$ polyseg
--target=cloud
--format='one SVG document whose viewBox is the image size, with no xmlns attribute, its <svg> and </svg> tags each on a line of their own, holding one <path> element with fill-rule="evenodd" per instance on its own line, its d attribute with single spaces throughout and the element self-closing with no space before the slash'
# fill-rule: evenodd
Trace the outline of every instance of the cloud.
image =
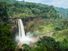
<svg viewBox="0 0 68 51">
<path fill-rule="evenodd" d="M 57 7 L 59 7 L 68 8 L 68 0 L 54 0 L 49 4 L 48 2 L 49 5 L 53 5 Z"/>
<path fill-rule="evenodd" d="M 48 3 L 53 1 L 51 0 L 24 0 L 30 2 L 42 3 Z"/>
<path fill-rule="evenodd" d="M 68 8 L 68 0 L 24 0 L 30 2 L 41 3 L 51 5 L 58 7 Z M 20 1 L 22 0 L 18 0 Z"/>
</svg>

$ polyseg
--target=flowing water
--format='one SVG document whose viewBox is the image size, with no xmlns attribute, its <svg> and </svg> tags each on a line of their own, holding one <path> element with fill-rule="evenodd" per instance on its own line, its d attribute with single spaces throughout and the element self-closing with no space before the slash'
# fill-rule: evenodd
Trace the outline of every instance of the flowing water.
<svg viewBox="0 0 68 51">
<path fill-rule="evenodd" d="M 32 42 L 32 39 L 28 36 L 25 35 L 25 32 L 23 23 L 21 19 L 18 19 L 18 26 L 19 32 L 17 36 L 16 35 L 16 40 L 18 44 L 29 44 L 31 40 Z"/>
</svg>

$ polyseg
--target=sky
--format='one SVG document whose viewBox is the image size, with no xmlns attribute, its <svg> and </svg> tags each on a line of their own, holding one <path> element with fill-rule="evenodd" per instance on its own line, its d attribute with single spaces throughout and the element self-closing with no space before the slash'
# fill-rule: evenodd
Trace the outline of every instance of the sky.
<svg viewBox="0 0 68 51">
<path fill-rule="evenodd" d="M 25 0 L 23 1 L 31 2 L 40 3 L 50 5 L 52 5 L 56 7 L 67 8 L 68 8 L 68 0 Z M 18 0 L 21 1 L 23 0 Z"/>
</svg>

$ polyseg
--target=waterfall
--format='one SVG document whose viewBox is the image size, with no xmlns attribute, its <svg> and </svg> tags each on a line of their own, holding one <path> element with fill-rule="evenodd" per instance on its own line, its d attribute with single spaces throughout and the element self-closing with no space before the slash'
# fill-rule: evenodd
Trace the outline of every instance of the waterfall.
<svg viewBox="0 0 68 51">
<path fill-rule="evenodd" d="M 16 20 L 18 21 L 18 27 L 19 31 L 17 36 L 16 34 L 16 40 L 18 44 L 22 44 L 20 43 L 25 44 L 29 44 L 31 40 L 31 38 L 30 37 L 25 35 L 25 32 L 23 23 L 21 19 Z"/>
<path fill-rule="evenodd" d="M 21 19 L 18 19 L 18 23 L 19 33 L 19 37 L 22 37 L 23 36 L 24 38 L 25 34 L 24 27 L 23 23 Z"/>
</svg>

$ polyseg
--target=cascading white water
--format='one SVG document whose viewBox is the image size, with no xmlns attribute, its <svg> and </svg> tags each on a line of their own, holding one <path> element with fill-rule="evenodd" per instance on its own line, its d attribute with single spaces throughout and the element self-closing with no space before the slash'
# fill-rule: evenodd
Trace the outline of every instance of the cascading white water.
<svg viewBox="0 0 68 51">
<path fill-rule="evenodd" d="M 21 19 L 18 19 L 18 24 L 19 30 L 19 34 L 20 38 L 22 35 L 24 38 L 25 34 L 24 27 L 23 23 Z"/>
<path fill-rule="evenodd" d="M 17 40 L 18 44 L 22 43 L 23 44 L 29 44 L 30 42 L 31 41 L 32 41 L 30 37 L 25 35 L 24 27 L 23 23 L 21 19 L 18 19 L 18 23 L 19 33 L 16 37 L 16 42 Z"/>
</svg>

